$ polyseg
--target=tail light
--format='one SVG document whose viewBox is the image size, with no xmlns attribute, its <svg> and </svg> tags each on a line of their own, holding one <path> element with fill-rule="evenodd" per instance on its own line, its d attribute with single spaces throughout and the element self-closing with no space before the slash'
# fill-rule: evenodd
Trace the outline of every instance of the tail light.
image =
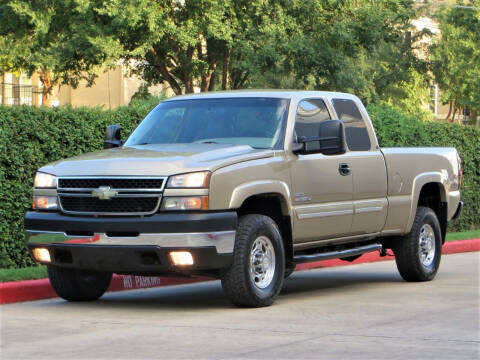
<svg viewBox="0 0 480 360">
<path fill-rule="evenodd" d="M 460 189 L 462 184 L 463 175 L 462 166 L 462 162 L 460 157 L 457 151 L 457 155 L 458 173 L 458 189 Z"/>
</svg>

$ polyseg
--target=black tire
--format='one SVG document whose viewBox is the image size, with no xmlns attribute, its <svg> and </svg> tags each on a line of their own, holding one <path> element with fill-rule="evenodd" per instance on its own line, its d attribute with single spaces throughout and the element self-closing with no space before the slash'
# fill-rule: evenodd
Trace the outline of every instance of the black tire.
<svg viewBox="0 0 480 360">
<path fill-rule="evenodd" d="M 396 242 L 393 248 L 398 270 L 403 279 L 407 281 L 429 281 L 434 278 L 439 268 L 441 258 L 442 238 L 440 225 L 435 213 L 432 209 L 425 207 L 418 207 L 412 228 L 409 234 L 405 235 Z M 425 235 L 429 230 L 433 231 L 434 239 L 429 244 L 428 249 L 422 248 L 420 244 L 420 240 L 421 234 Z M 428 250 L 434 248 L 434 256 L 427 257 Z"/>
<path fill-rule="evenodd" d="M 223 275 L 221 280 L 222 286 L 227 296 L 232 303 L 240 307 L 262 307 L 271 305 L 278 295 L 282 288 L 283 284 L 285 269 L 285 254 L 284 247 L 281 235 L 277 225 L 272 219 L 266 216 L 257 214 L 251 214 L 240 217 L 237 230 L 233 259 L 232 265 Z M 268 267 L 274 270 L 270 282 L 261 288 L 260 278 L 251 279 L 256 275 L 251 275 L 251 254 L 254 244 L 261 239 L 265 242 L 265 238 L 268 238 L 275 257 L 275 265 Z M 271 265 L 271 261 L 266 263 Z"/>
<path fill-rule="evenodd" d="M 95 271 L 91 270 L 83 270 L 73 269 L 55 266 L 48 266 L 48 274 L 50 282 L 56 293 L 65 300 L 72 301 L 89 301 L 96 300 L 102 296 L 108 288 L 112 277 L 112 273 L 108 272 Z"/>
</svg>

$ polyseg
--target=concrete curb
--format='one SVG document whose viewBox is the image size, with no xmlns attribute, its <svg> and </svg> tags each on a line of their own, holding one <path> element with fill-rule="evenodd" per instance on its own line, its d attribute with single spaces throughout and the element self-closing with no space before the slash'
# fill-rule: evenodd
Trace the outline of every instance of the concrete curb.
<svg viewBox="0 0 480 360">
<path fill-rule="evenodd" d="M 0 304 L 4 304 L 45 299 L 57 297 L 48 279 L 41 279 L 37 280 L 31 280 L 0 283 Z M 115 274 L 108 290 L 109 292 L 158 287 L 193 283 L 212 280 L 211 278 L 203 277 L 196 277 L 192 278 L 182 277 L 151 277 L 127 275 L 117 275 Z M 390 260 L 394 259 L 394 255 L 388 255 L 381 258 L 378 252 L 365 254 L 356 260 L 350 263 L 337 259 L 300 264 L 296 267 L 295 271 L 301 271 L 319 268 L 342 266 L 372 262 Z M 480 239 L 472 239 L 445 243 L 442 249 L 442 254 L 448 254 L 468 252 L 480 251 Z"/>
</svg>

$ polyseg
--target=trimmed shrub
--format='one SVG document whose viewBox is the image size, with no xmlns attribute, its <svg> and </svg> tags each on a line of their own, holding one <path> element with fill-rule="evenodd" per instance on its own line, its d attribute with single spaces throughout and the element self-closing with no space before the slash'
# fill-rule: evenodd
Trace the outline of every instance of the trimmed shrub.
<svg viewBox="0 0 480 360">
<path fill-rule="evenodd" d="M 423 121 L 404 114 L 398 109 L 385 105 L 369 105 L 368 111 L 375 127 L 380 146 L 385 147 L 427 147 L 431 146 L 444 147 L 455 147 L 458 151 L 462 160 L 463 176 L 463 184 L 461 190 L 461 197 L 465 204 L 462 216 L 456 220 L 449 223 L 448 231 L 458 231 L 471 230 L 480 227 L 480 130 L 474 127 L 455 124 L 431 121 Z"/>
</svg>

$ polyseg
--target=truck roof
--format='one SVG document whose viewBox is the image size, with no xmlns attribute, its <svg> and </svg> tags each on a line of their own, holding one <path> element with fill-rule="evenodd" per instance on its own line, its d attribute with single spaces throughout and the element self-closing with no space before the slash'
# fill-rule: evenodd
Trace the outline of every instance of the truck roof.
<svg viewBox="0 0 480 360">
<path fill-rule="evenodd" d="M 307 97 L 336 98 L 359 100 L 357 96 L 351 94 L 338 92 L 318 91 L 294 90 L 235 90 L 233 91 L 224 91 L 200 93 L 190 94 L 177 96 L 164 100 L 167 101 L 186 100 L 204 98 L 206 99 L 215 98 L 261 97 L 275 98 L 292 99 L 302 99 Z"/>
</svg>

